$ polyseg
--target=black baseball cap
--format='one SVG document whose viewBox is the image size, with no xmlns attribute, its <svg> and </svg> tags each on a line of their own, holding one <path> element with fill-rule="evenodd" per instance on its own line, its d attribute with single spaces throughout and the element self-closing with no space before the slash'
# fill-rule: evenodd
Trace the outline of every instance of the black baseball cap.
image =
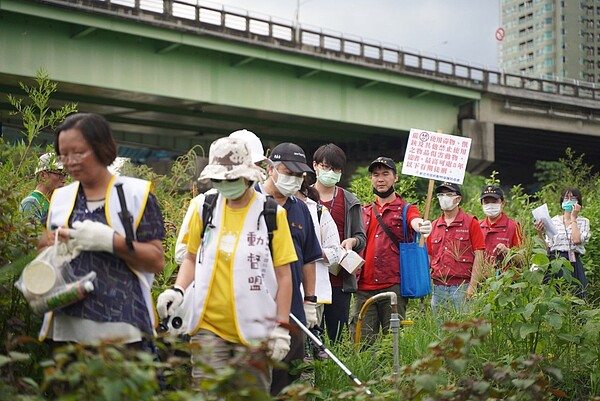
<svg viewBox="0 0 600 401">
<path fill-rule="evenodd" d="M 487 186 L 483 188 L 481 195 L 480 200 L 482 200 L 486 197 L 492 197 L 492 198 L 504 200 L 504 195 L 502 189 L 496 186 L 490 185 Z"/>
<path fill-rule="evenodd" d="M 444 182 L 442 183 L 436 187 L 435 192 L 436 194 L 441 192 L 442 189 L 447 189 L 452 192 L 454 192 L 459 195 L 462 196 L 461 190 L 459 185 L 454 183 L 448 182 Z"/>
<path fill-rule="evenodd" d="M 393 170 L 396 175 L 396 165 L 392 158 L 384 157 L 378 157 L 378 158 L 371 162 L 371 163 L 368 168 L 368 171 L 372 173 L 373 169 L 379 165 L 381 165 L 389 169 Z"/>
<path fill-rule="evenodd" d="M 301 147 L 292 143 L 282 143 L 272 148 L 269 158 L 275 162 L 282 162 L 288 169 L 294 173 L 313 173 L 312 169 L 307 165 L 305 153 Z"/>
</svg>

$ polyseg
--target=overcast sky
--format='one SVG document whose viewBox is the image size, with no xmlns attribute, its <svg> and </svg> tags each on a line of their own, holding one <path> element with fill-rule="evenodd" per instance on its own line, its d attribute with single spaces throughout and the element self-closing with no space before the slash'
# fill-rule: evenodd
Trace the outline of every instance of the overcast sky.
<svg viewBox="0 0 600 401">
<path fill-rule="evenodd" d="M 428 54 L 481 66 L 498 69 L 498 42 L 495 38 L 495 32 L 500 25 L 499 12 L 499 0 L 300 0 L 299 20 L 301 25 L 324 28 L 330 31 L 348 34 L 397 46 L 407 51 L 420 51 Z M 222 7 L 231 11 L 249 11 L 252 16 L 270 16 L 291 22 L 295 19 L 296 8 L 298 0 L 232 0 L 208 1 L 198 0 L 201 5 Z"/>
</svg>

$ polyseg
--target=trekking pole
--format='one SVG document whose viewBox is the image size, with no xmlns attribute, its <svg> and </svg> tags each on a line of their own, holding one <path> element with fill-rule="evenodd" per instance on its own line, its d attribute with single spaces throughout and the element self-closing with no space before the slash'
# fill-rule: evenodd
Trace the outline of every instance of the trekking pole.
<svg viewBox="0 0 600 401">
<path fill-rule="evenodd" d="M 318 348 L 326 353 L 342 370 L 357 386 L 364 389 L 366 394 L 370 396 L 373 394 L 350 370 L 326 347 L 321 340 L 316 336 L 296 317 L 290 312 L 289 316 L 312 341 Z"/>
</svg>

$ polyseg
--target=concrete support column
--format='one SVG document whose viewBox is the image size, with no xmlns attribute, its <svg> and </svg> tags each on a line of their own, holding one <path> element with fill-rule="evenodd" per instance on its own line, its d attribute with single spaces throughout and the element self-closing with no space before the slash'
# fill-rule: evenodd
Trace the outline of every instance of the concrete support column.
<svg viewBox="0 0 600 401">
<path fill-rule="evenodd" d="M 463 119 L 461 122 L 461 131 L 463 136 L 473 139 L 472 140 L 468 165 L 468 171 L 473 174 L 480 174 L 491 164 L 495 161 L 495 141 L 494 124 L 490 122 L 484 122 L 473 119 Z"/>
</svg>

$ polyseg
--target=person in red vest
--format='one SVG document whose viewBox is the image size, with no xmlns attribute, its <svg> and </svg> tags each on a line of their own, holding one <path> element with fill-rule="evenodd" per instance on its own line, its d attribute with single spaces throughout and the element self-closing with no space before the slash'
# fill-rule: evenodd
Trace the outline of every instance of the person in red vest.
<svg viewBox="0 0 600 401">
<path fill-rule="evenodd" d="M 522 238 L 521 229 L 519 223 L 514 220 L 509 218 L 503 211 L 505 204 L 504 195 L 502 189 L 496 186 L 490 185 L 483 188 L 480 199 L 483 211 L 487 217 L 479 223 L 483 234 L 485 243 L 484 262 L 484 267 L 494 269 L 496 274 L 506 270 L 510 265 L 505 259 L 510 249 L 516 247 L 520 247 L 522 243 Z M 521 254 L 514 254 L 513 265 L 522 265 L 525 257 Z"/>
<path fill-rule="evenodd" d="M 465 213 L 459 206 L 462 196 L 460 186 L 450 182 L 445 182 L 437 186 L 435 193 L 443 212 L 441 216 L 432 223 L 433 228 L 430 235 L 427 239 L 427 246 L 430 259 L 431 275 L 433 281 L 431 305 L 434 314 L 438 315 L 441 309 L 457 312 L 463 311 L 466 305 L 466 301 L 476 293 L 482 273 L 484 242 L 482 232 L 476 217 Z"/>
</svg>

